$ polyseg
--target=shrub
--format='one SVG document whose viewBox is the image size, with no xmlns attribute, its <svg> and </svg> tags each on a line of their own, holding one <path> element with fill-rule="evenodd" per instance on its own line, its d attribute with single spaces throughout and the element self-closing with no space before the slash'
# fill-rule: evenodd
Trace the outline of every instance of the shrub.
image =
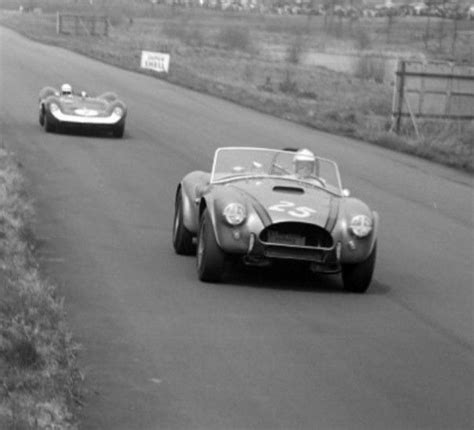
<svg viewBox="0 0 474 430">
<path fill-rule="evenodd" d="M 296 81 L 291 79 L 290 72 L 288 69 L 285 76 L 285 80 L 280 83 L 279 86 L 280 91 L 284 93 L 291 94 L 296 94 L 298 93 L 298 89 Z"/>
<path fill-rule="evenodd" d="M 244 51 L 248 52 L 252 50 L 253 45 L 251 36 L 248 28 L 244 28 L 240 26 L 230 26 L 221 28 L 217 36 L 218 40 L 217 39 L 218 44 L 222 45 L 229 49 Z"/>
<path fill-rule="evenodd" d="M 165 21 L 162 25 L 162 29 L 163 34 L 167 36 L 171 39 L 177 39 L 187 45 L 191 46 L 200 47 L 205 44 L 205 35 L 200 26 L 188 22 L 190 21 L 186 19 L 182 19 L 178 21 Z"/>
<path fill-rule="evenodd" d="M 286 59 L 288 63 L 293 64 L 300 64 L 301 56 L 304 50 L 304 40 L 301 34 L 297 34 L 293 39 L 287 49 L 287 54 Z"/>
<path fill-rule="evenodd" d="M 370 48 L 371 44 L 371 40 L 369 34 L 364 28 L 360 27 L 355 31 L 354 36 L 354 41 L 356 49 L 360 50 L 364 50 Z"/>
<path fill-rule="evenodd" d="M 385 61 L 383 58 L 379 58 L 367 55 L 363 55 L 358 58 L 355 64 L 355 68 L 354 73 L 357 78 L 369 80 L 372 79 L 376 82 L 383 83 L 386 72 L 385 67 Z"/>
</svg>

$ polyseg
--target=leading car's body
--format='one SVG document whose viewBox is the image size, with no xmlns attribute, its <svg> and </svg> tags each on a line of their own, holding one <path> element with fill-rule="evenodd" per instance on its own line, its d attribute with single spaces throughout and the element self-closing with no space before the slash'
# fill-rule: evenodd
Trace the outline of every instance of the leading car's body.
<svg viewBox="0 0 474 430">
<path fill-rule="evenodd" d="M 295 260 L 306 262 L 312 271 L 323 273 L 342 273 L 345 288 L 351 291 L 364 292 L 370 284 L 375 263 L 378 215 L 360 200 L 348 196 L 348 191 L 342 189 L 337 163 L 318 157 L 318 176 L 307 179 L 298 178 L 292 172 L 293 152 L 258 148 L 220 148 L 216 152 L 211 173 L 196 171 L 185 176 L 177 188 L 173 236 L 173 243 L 177 254 L 191 254 L 195 250 L 193 239 L 197 236 L 197 260 L 199 278 L 204 281 L 219 281 L 225 268 L 224 262 L 231 256 L 240 257 L 248 264 L 262 265 L 276 261 Z"/>
<path fill-rule="evenodd" d="M 61 95 L 58 91 L 51 87 L 47 87 L 40 90 L 39 101 L 39 123 L 44 127 L 47 132 L 58 130 L 60 128 L 84 128 L 98 130 L 109 131 L 116 137 L 123 137 L 127 113 L 127 109 L 125 103 L 117 98 L 114 93 L 106 93 L 97 97 L 90 97 L 84 91 L 80 94 Z"/>
</svg>

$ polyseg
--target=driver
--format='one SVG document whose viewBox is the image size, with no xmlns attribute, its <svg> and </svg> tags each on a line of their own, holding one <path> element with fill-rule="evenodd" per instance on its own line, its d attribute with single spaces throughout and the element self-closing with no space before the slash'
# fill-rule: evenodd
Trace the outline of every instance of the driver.
<svg viewBox="0 0 474 430">
<path fill-rule="evenodd" d="M 64 83 L 63 85 L 62 83 L 60 90 L 60 94 L 63 96 L 71 96 L 72 94 L 72 88 L 70 84 Z"/>
<path fill-rule="evenodd" d="M 311 150 L 305 149 L 298 150 L 293 159 L 294 169 L 295 175 L 299 178 L 306 179 L 317 176 L 317 161 L 315 156 Z"/>
</svg>

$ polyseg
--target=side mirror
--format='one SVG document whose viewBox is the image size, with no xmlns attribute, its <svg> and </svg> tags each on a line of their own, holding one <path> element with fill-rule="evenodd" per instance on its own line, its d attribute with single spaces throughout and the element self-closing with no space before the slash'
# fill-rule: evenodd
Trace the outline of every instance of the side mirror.
<svg viewBox="0 0 474 430">
<path fill-rule="evenodd" d="M 350 190 L 346 188 L 345 187 L 342 191 L 343 198 L 344 197 L 349 197 L 350 195 Z"/>
</svg>

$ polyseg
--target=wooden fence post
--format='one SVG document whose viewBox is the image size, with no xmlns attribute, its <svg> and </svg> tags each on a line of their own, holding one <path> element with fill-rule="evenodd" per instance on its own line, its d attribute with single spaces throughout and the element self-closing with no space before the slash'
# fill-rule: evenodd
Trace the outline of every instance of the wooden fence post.
<svg viewBox="0 0 474 430">
<path fill-rule="evenodd" d="M 400 65 L 397 75 L 399 76 L 398 101 L 398 109 L 396 123 L 396 133 L 398 134 L 400 130 L 401 124 L 403 105 L 404 91 L 405 65 L 405 61 L 401 60 Z"/>
</svg>

